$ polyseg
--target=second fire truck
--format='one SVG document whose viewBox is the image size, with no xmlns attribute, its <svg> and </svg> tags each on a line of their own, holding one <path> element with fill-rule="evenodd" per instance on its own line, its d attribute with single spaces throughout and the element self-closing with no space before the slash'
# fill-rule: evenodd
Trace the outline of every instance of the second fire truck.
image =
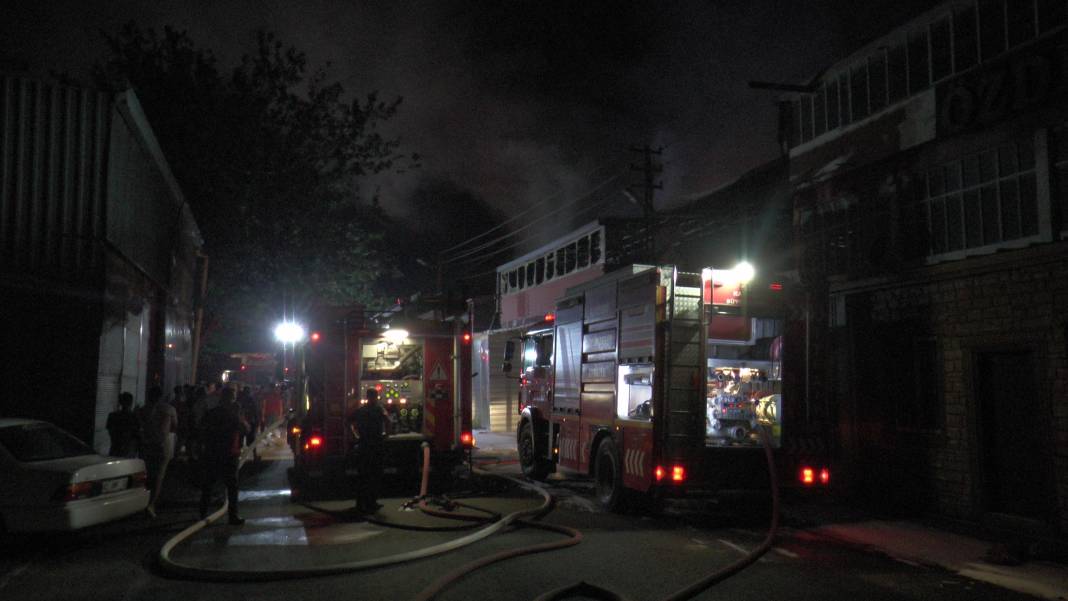
<svg viewBox="0 0 1068 601">
<path fill-rule="evenodd" d="M 520 419 L 516 437 L 522 469 L 530 478 L 541 479 L 561 467 L 595 476 L 597 500 L 607 509 L 617 508 L 627 490 L 658 497 L 767 486 L 767 469 L 760 433 L 766 433 L 774 449 L 783 447 L 784 426 L 798 409 L 797 373 L 803 368 L 797 360 L 798 321 L 788 318 L 782 284 L 748 282 L 752 269 L 682 271 L 673 266 L 632 265 L 569 289 L 557 302 L 555 311 L 522 335 L 519 348 L 509 342 L 504 369 L 513 372 L 512 361 L 518 361 Z M 831 478 L 825 455 L 814 446 L 807 452 L 776 452 L 779 472 L 796 473 L 802 485 L 826 486 Z"/>
<path fill-rule="evenodd" d="M 350 417 L 361 404 L 366 403 L 366 390 L 377 389 L 380 403 L 389 415 L 385 463 L 386 474 L 416 474 L 420 473 L 423 442 L 430 446 L 432 471 L 442 476 L 464 461 L 473 446 L 470 393 L 470 335 L 461 317 L 446 319 L 401 318 L 401 311 L 370 312 L 361 310 L 321 310 L 312 321 L 310 339 L 306 344 L 302 375 L 305 400 L 302 415 L 291 420 L 290 431 L 295 458 L 291 481 L 296 497 L 310 489 L 345 488 L 354 470 L 354 436 L 349 426 Z"/>
</svg>

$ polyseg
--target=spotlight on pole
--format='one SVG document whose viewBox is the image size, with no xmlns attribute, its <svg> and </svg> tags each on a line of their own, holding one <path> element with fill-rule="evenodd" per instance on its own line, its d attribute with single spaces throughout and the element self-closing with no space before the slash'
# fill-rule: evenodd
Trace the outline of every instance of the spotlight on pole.
<svg viewBox="0 0 1068 601">
<path fill-rule="evenodd" d="M 274 334 L 277 340 L 285 344 L 291 344 L 302 341 L 305 336 L 305 330 L 301 325 L 294 322 L 281 322 L 275 327 Z"/>
</svg>

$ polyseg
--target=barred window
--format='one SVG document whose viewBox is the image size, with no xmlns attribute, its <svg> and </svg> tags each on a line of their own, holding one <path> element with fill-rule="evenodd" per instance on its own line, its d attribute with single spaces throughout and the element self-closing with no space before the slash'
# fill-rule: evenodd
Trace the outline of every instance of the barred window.
<svg viewBox="0 0 1068 601">
<path fill-rule="evenodd" d="M 950 22 L 948 16 L 932 24 L 930 30 L 931 60 L 931 71 L 932 81 L 937 81 L 952 74 L 952 48 Z"/>
<path fill-rule="evenodd" d="M 839 117 L 839 81 L 833 78 L 825 87 L 825 94 L 827 106 L 827 122 L 828 130 L 832 130 L 838 127 L 840 122 Z"/>
<path fill-rule="evenodd" d="M 590 264 L 593 265 L 598 264 L 601 258 L 601 231 L 596 231 L 590 234 Z"/>
<path fill-rule="evenodd" d="M 870 112 L 874 113 L 886 107 L 887 103 L 887 79 L 886 58 L 882 51 L 871 56 L 868 63 L 870 108 Z"/>
<path fill-rule="evenodd" d="M 578 240 L 577 245 L 577 267 L 580 268 L 588 266 L 589 262 L 589 238 L 585 236 Z"/>
<path fill-rule="evenodd" d="M 1051 194 L 1054 208 L 1059 206 L 1060 230 L 1064 233 L 1068 233 L 1068 123 L 1052 129 L 1049 146 L 1051 169 Z"/>
<path fill-rule="evenodd" d="M 1033 142 L 1027 140 L 1014 142 L 929 169 L 924 175 L 925 193 L 916 208 L 922 216 L 913 222 L 926 223 L 928 238 L 928 255 L 935 256 L 967 249 L 989 246 L 1038 235 L 1038 213 Z"/>
<path fill-rule="evenodd" d="M 957 9 L 953 16 L 954 62 L 955 70 L 959 72 L 976 64 L 978 60 L 978 38 L 976 12 L 975 5 L 968 5 Z"/>
<path fill-rule="evenodd" d="M 892 47 L 888 52 L 888 94 L 890 103 L 895 103 L 904 98 L 908 95 L 907 84 L 907 64 L 906 47 L 903 43 Z"/>
<path fill-rule="evenodd" d="M 867 67 L 866 62 L 853 67 L 850 72 L 851 90 L 850 89 L 852 112 L 852 121 L 858 121 L 869 115 L 868 94 L 868 80 Z"/>
</svg>

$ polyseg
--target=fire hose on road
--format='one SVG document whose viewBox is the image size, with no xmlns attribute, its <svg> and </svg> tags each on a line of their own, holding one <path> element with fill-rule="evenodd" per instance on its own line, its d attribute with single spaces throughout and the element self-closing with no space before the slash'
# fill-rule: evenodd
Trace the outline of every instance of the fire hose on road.
<svg viewBox="0 0 1068 601">
<path fill-rule="evenodd" d="M 523 480 L 473 468 L 479 475 L 508 480 L 540 495 L 543 501 L 538 507 L 516 511 L 503 516 L 494 514 L 483 516 L 435 510 L 428 505 L 426 478 L 429 460 L 429 449 L 424 447 L 424 476 L 418 500 L 420 510 L 432 516 L 472 522 L 478 530 L 454 540 L 414 550 L 376 558 L 328 565 L 287 570 L 236 570 L 202 567 L 185 564 L 170 557 L 176 547 L 225 514 L 227 509 L 226 504 L 203 520 L 199 520 L 167 541 L 160 550 L 158 560 L 160 568 L 168 574 L 195 580 L 225 582 L 261 582 L 299 579 L 348 573 L 396 564 L 446 553 L 485 539 L 510 526 L 530 527 L 568 535 L 566 539 L 491 554 L 467 564 L 435 580 L 415 597 L 416 601 L 429 601 L 450 586 L 477 569 L 518 556 L 560 549 L 579 544 L 584 536 L 577 529 L 537 521 L 551 510 L 554 500 L 548 492 Z M 760 431 L 768 466 L 772 501 L 771 522 L 765 538 L 760 546 L 738 561 L 716 570 L 687 586 L 665 597 L 660 601 L 684 601 L 753 564 L 772 547 L 779 524 L 779 493 L 770 444 L 766 434 Z M 584 581 L 542 594 L 534 601 L 555 601 L 579 595 L 609 601 L 628 601 L 628 597 Z M 249 451 L 266 435 L 262 432 L 242 454 L 238 467 L 247 461 Z M 389 527 L 404 527 L 396 524 L 364 517 L 366 521 Z M 451 505 L 479 511 L 488 511 L 452 500 Z M 470 529 L 471 524 L 459 527 L 440 527 L 451 530 Z M 331 512 L 307 504 L 312 509 L 335 515 L 342 512 Z M 409 527 L 413 529 L 440 529 L 437 527 Z M 280 419 L 272 428 L 282 425 Z"/>
<path fill-rule="evenodd" d="M 176 547 L 224 515 L 227 510 L 227 503 L 203 520 L 199 520 L 167 541 L 160 550 L 158 560 L 160 568 L 168 574 L 195 580 L 226 582 L 260 582 L 306 578 L 346 573 L 405 562 L 445 553 L 480 541 L 526 518 L 539 518 L 552 508 L 552 498 L 547 492 L 534 487 L 542 496 L 543 502 L 535 508 L 516 511 L 495 520 L 488 520 L 488 524 L 471 534 L 443 543 L 406 552 L 375 558 L 329 565 L 286 570 L 238 570 L 201 567 L 182 563 L 172 558 L 171 554 Z M 577 544 L 581 539 L 581 534 L 576 530 L 557 526 L 537 525 L 570 535 L 570 539 L 560 541 L 566 546 Z M 265 434 L 261 433 L 243 453 L 239 461 L 239 468 L 248 460 L 248 449 L 260 442 Z M 446 517 L 456 518 L 443 512 L 435 512 Z M 277 428 L 281 422 L 275 422 L 271 428 Z"/>
</svg>

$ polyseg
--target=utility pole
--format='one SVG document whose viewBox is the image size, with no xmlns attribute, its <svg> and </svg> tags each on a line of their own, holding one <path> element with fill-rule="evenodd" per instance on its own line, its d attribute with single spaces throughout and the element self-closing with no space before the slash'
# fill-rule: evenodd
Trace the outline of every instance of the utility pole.
<svg viewBox="0 0 1068 601">
<path fill-rule="evenodd" d="M 631 165 L 632 170 L 642 172 L 643 178 L 640 197 L 645 225 L 645 243 L 643 251 L 646 261 L 656 262 L 655 241 L 655 221 L 654 198 L 655 190 L 662 189 L 662 184 L 655 179 L 658 174 L 662 172 L 663 166 L 654 160 L 654 155 L 658 157 L 662 154 L 663 149 L 661 146 L 654 151 L 647 143 L 641 147 L 631 147 L 630 151 L 642 153 L 642 165 Z"/>
</svg>

